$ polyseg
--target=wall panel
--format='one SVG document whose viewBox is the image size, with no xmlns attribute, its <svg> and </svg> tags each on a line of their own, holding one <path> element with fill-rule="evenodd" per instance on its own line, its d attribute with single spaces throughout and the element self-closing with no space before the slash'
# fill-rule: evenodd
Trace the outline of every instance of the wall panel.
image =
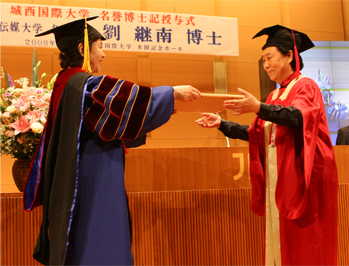
<svg viewBox="0 0 349 266">
<path fill-rule="evenodd" d="M 325 33 L 338 33 L 343 35 L 343 23 L 342 4 L 342 0 L 325 0 L 319 1 L 309 0 L 305 0 L 301 2 L 297 1 L 289 1 L 290 15 L 291 26 L 302 31 L 319 31 Z"/>
<path fill-rule="evenodd" d="M 185 0 L 174 0 L 174 6 L 173 10 L 175 10 L 171 13 L 190 14 L 197 15 L 212 16 L 216 15 L 215 12 L 215 0 L 193 0 L 189 1 Z M 161 0 L 158 1 L 161 2 Z"/>
<path fill-rule="evenodd" d="M 201 1 L 197 0 L 192 1 L 191 0 L 189 4 L 188 1 L 178 0 L 165 1 L 161 0 L 150 0 L 146 1 L 142 1 L 142 10 L 146 11 L 157 12 L 188 14 L 203 15 L 212 15 L 212 0 L 205 0 Z M 195 8 L 193 8 L 194 6 L 195 4 Z"/>
<path fill-rule="evenodd" d="M 219 0 L 215 1 L 216 12 L 215 16 L 232 17 L 238 18 L 238 24 L 244 26 L 253 27 L 257 26 L 262 28 L 271 25 L 278 24 L 281 18 L 280 14 L 280 10 L 279 1 L 271 0 L 266 0 L 261 1 L 257 0 L 239 0 L 233 1 Z"/>
<path fill-rule="evenodd" d="M 13 81 L 22 77 L 27 77 L 31 80 L 32 61 L 34 49 L 33 47 L 1 47 L 1 67 L 7 68 L 7 73 L 11 75 Z M 53 67 L 54 65 L 54 49 L 37 48 L 38 61 L 42 62 L 39 68 L 39 77 L 41 77 L 42 73 L 46 73 L 47 77 L 44 82 L 48 82 L 53 75 L 54 71 Z M 2 86 L 4 86 L 4 79 L 1 78 Z M 16 83 L 16 86 L 20 86 L 20 85 Z"/>
<path fill-rule="evenodd" d="M 255 91 L 255 83 L 259 81 L 259 71 L 258 66 L 253 62 L 227 62 L 227 81 L 228 93 L 233 94 L 238 94 L 238 87 L 252 93 L 255 97 L 259 98 L 260 94 Z"/>
<path fill-rule="evenodd" d="M 263 28 L 269 26 L 270 24 L 263 26 L 249 26 L 241 25 L 238 19 L 239 28 L 238 26 L 239 42 L 239 57 L 230 57 L 225 59 L 228 61 L 235 61 L 247 63 L 247 62 L 256 64 L 256 59 L 258 63 L 258 61 L 261 56 L 262 51 L 261 48 L 265 43 L 267 36 L 263 36 L 255 39 L 252 39 L 254 35 L 258 32 Z"/>
<path fill-rule="evenodd" d="M 28 4 L 32 4 L 33 2 L 33 0 L 20 0 L 16 1 L 10 0 L 2 0 L 2 2 L 15 3 Z"/>
<path fill-rule="evenodd" d="M 101 73 L 95 74 L 96 75 L 102 75 L 106 74 L 115 77 L 127 80 L 134 82 L 138 82 L 137 79 L 137 53 L 124 53 L 120 55 L 116 52 L 109 51 L 105 51 L 106 56 L 103 60 L 103 63 Z"/>
<path fill-rule="evenodd" d="M 203 92 L 207 92 L 214 93 L 214 91 L 213 60 L 202 60 L 198 55 L 196 60 L 185 59 L 179 60 L 173 60 L 169 61 L 165 59 L 152 58 L 150 64 L 151 70 L 151 74 L 152 86 L 167 85 L 185 85 L 189 84 L 199 89 Z"/>
</svg>

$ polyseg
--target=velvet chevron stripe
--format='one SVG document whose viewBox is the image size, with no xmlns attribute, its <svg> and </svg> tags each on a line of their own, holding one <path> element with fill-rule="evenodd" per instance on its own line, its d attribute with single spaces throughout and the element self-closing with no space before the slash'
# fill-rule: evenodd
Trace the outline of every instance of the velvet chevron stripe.
<svg viewBox="0 0 349 266">
<path fill-rule="evenodd" d="M 119 81 L 119 79 L 111 77 L 106 75 L 103 78 L 97 89 L 97 90 L 92 93 L 92 97 L 94 101 L 90 108 L 87 111 L 84 117 L 84 124 L 90 131 L 94 132 L 106 109 L 105 102 L 109 94 L 112 92 Z"/>
<path fill-rule="evenodd" d="M 113 140 L 117 133 L 125 111 L 127 105 L 130 99 L 131 93 L 134 86 L 138 86 L 133 83 L 128 81 L 124 81 L 120 86 L 118 91 L 111 101 L 109 109 L 109 114 L 100 131 L 100 136 L 103 140 L 108 141 Z"/>
<path fill-rule="evenodd" d="M 84 124 L 91 132 L 95 131 L 107 109 L 106 102 L 108 97 L 112 91 L 116 89 L 118 90 L 114 97 L 111 100 L 109 107 L 109 112 L 107 117 L 103 124 L 99 133 L 101 138 L 106 141 L 109 141 L 114 139 L 120 127 L 126 107 L 131 98 L 131 93 L 133 89 L 137 89 L 137 93 L 133 101 L 131 110 L 128 116 L 127 121 L 120 138 L 125 139 L 135 139 L 138 135 L 143 124 L 150 102 L 152 92 L 150 87 L 139 86 L 131 82 L 118 79 L 105 75 L 97 88 L 92 94 L 93 103 L 84 116 Z"/>
<path fill-rule="evenodd" d="M 135 102 L 133 106 L 132 107 L 131 114 L 129 115 L 129 119 L 126 126 L 124 131 L 121 137 L 123 139 L 135 139 L 138 135 L 140 131 L 147 113 L 152 93 L 152 91 L 150 87 L 139 86 L 139 88 Z"/>
</svg>

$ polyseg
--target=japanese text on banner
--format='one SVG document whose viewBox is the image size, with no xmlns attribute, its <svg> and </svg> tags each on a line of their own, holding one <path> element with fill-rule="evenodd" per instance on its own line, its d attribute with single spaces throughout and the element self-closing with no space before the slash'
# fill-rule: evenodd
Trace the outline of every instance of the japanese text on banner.
<svg viewBox="0 0 349 266">
<path fill-rule="evenodd" d="M 166 53 L 201 54 L 235 56 L 239 55 L 238 41 L 237 19 L 231 18 L 216 17 L 182 14 L 135 11 L 56 6 L 6 3 L 1 3 L 1 18 L 0 31 L 3 46 L 55 47 L 54 34 L 36 38 L 35 35 L 66 23 L 86 17 L 99 16 L 98 19 L 88 22 L 105 36 L 104 50 L 134 51 Z"/>
</svg>

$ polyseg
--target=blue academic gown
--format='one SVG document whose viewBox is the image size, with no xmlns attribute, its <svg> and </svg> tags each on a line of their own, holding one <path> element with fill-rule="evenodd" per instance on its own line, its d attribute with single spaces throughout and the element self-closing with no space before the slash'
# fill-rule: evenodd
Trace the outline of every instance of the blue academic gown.
<svg viewBox="0 0 349 266">
<path fill-rule="evenodd" d="M 133 265 L 133 258 L 131 247 L 131 231 L 129 215 L 124 179 L 124 145 L 137 146 L 145 142 L 146 133 L 155 129 L 168 121 L 174 109 L 173 87 L 165 86 L 152 88 L 139 86 L 133 83 L 108 76 L 83 76 L 85 86 L 81 87 L 82 92 L 80 122 L 77 131 L 76 144 L 70 145 L 77 155 L 71 159 L 64 157 L 56 147 L 63 146 L 65 141 L 69 136 L 55 136 L 56 131 L 61 131 L 60 135 L 69 134 L 70 128 L 64 128 L 64 123 L 60 119 L 60 112 L 65 118 L 64 111 L 59 111 L 60 107 L 67 109 L 75 103 L 68 101 L 73 97 L 63 94 L 76 89 L 74 85 L 79 83 L 81 79 L 76 74 L 70 79 L 76 79 L 66 85 L 58 108 L 48 154 L 46 165 L 54 164 L 45 168 L 44 180 L 50 178 L 49 191 L 44 198 L 48 198 L 46 208 L 44 202 L 44 214 L 47 218 L 48 229 L 42 225 L 44 233 L 40 235 L 36 249 L 42 249 L 43 243 L 50 242 L 48 256 L 49 264 L 82 265 Z M 57 165 L 61 159 L 68 168 L 73 168 L 68 181 L 62 165 Z M 49 237 L 40 243 L 39 239 L 49 231 Z M 30 192 L 25 190 L 25 196 L 31 200 Z M 62 218 L 57 218 L 61 212 L 68 213 Z M 25 206 L 30 206 L 31 202 L 25 202 Z M 36 183 L 28 179 L 28 183 Z M 59 246 L 53 242 L 60 242 Z"/>
<path fill-rule="evenodd" d="M 123 144 L 119 139 L 126 126 L 133 121 L 126 121 L 130 118 L 129 111 L 134 103 L 137 89 L 133 88 L 125 110 L 126 114 L 120 127 L 117 131 L 114 140 L 104 141 L 100 136 L 102 128 L 105 124 L 109 114 L 105 113 L 93 133 L 86 129 L 81 130 L 85 139 L 81 142 L 80 155 L 78 189 L 73 221 L 71 231 L 71 240 L 68 249 L 72 249 L 73 257 L 72 264 L 87 265 L 133 265 L 133 259 L 131 249 L 130 221 L 124 181 L 124 149 Z M 173 87 L 158 87 L 152 89 L 148 108 L 138 138 L 143 138 L 146 133 L 165 123 L 173 112 Z M 87 82 L 85 97 L 89 99 L 100 83 L 101 76 L 97 78 L 90 78 Z M 118 91 L 117 87 L 106 97 L 106 105 L 110 105 L 110 101 Z M 85 109 L 90 108 L 87 103 Z"/>
</svg>

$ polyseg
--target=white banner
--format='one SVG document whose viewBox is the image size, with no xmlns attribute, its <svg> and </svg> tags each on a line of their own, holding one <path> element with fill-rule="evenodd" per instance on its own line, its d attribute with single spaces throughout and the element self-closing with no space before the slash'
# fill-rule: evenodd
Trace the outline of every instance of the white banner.
<svg viewBox="0 0 349 266">
<path fill-rule="evenodd" d="M 89 8 L 58 6 L 25 4 L 1 3 L 1 24 L 0 28 L 1 38 L 1 45 L 6 46 L 51 47 L 56 47 L 53 34 L 40 37 L 34 37 L 35 35 L 66 23 L 85 17 L 99 16 L 100 18 L 87 22 L 105 36 L 104 46 L 105 50 L 144 52 L 217 55 L 239 56 L 237 18 L 231 18 L 217 17 L 194 15 L 166 13 Z"/>
</svg>

